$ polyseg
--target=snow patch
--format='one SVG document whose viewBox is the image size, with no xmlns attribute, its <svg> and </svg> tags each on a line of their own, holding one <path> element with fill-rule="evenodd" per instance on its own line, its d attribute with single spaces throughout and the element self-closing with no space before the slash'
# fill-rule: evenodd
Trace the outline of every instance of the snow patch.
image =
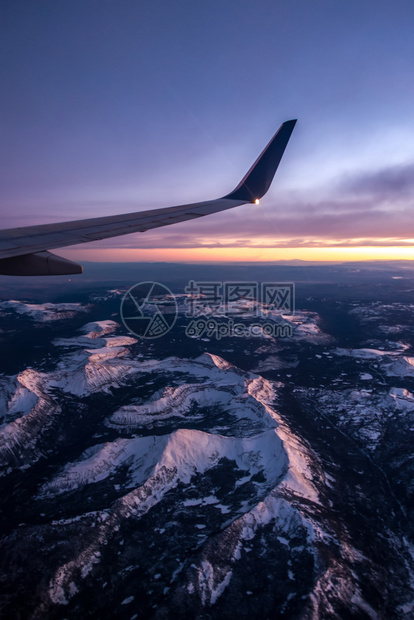
<svg viewBox="0 0 414 620">
<path fill-rule="evenodd" d="M 80 312 L 85 312 L 90 309 L 80 303 L 59 303 L 31 304 L 14 300 L 0 302 L 0 309 L 13 311 L 21 315 L 25 315 L 37 322 L 46 322 L 71 318 Z"/>
</svg>

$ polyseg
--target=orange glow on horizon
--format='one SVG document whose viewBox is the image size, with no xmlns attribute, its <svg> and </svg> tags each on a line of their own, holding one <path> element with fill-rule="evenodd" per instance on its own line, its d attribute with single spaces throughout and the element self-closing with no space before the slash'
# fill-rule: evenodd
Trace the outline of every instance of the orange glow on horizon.
<svg viewBox="0 0 414 620">
<path fill-rule="evenodd" d="M 196 262 L 208 263 L 233 262 L 266 262 L 290 260 L 341 262 L 352 261 L 387 260 L 414 260 L 414 246 L 359 246 L 355 247 L 334 247 L 260 248 L 170 248 L 132 249 L 122 248 L 102 249 L 98 248 L 94 249 L 76 248 L 58 251 L 60 255 L 74 261 L 113 262 L 181 262 L 189 263 Z"/>
</svg>

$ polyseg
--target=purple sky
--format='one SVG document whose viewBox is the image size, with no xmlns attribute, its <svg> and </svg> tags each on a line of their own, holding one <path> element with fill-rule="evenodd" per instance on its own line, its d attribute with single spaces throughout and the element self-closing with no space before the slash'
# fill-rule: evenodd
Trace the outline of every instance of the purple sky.
<svg viewBox="0 0 414 620">
<path fill-rule="evenodd" d="M 259 211 L 252 206 L 148 233 L 102 242 L 88 247 L 188 248 L 193 247 L 266 247 L 275 242 L 281 247 L 311 247 L 333 242 L 340 245 L 399 245 L 414 237 L 414 35 L 414 6 L 411 0 L 382 1 L 236 0 L 217 1 L 47 0 L 5 1 L 2 6 L 1 35 L 2 49 L 0 205 L 3 228 L 146 209 L 218 197 L 232 190 L 282 121 L 292 118 L 299 120 L 275 181 Z"/>
</svg>

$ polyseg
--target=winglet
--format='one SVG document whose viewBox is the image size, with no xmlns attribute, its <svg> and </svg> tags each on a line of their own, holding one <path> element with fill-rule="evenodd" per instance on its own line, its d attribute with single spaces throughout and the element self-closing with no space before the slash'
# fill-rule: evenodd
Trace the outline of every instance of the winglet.
<svg viewBox="0 0 414 620">
<path fill-rule="evenodd" d="M 232 199 L 243 200 L 247 202 L 254 202 L 266 194 L 270 186 L 296 123 L 296 120 L 290 120 L 283 123 L 269 143 L 265 148 L 236 188 L 223 198 Z"/>
</svg>

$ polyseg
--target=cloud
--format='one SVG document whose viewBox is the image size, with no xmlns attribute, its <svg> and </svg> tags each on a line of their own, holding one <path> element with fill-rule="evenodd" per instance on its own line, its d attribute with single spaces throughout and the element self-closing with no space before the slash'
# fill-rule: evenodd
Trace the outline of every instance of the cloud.
<svg viewBox="0 0 414 620">
<path fill-rule="evenodd" d="M 318 203 L 287 204 L 264 208 L 246 207 L 238 213 L 237 209 L 204 218 L 129 236 L 111 239 L 103 242 L 100 247 L 139 248 L 208 248 L 231 247 L 237 248 L 248 247 L 297 247 L 302 246 L 315 247 L 328 244 L 359 245 L 364 244 L 348 240 L 371 240 L 368 244 L 377 245 L 388 244 L 388 239 L 392 238 L 397 244 L 407 238 L 414 238 L 414 226 L 411 208 L 407 207 L 394 212 L 370 201 L 337 201 L 332 200 Z"/>
<path fill-rule="evenodd" d="M 346 178 L 340 183 L 339 188 L 349 193 L 356 195 L 368 195 L 380 199 L 397 199 L 412 196 L 414 199 L 414 164 L 408 164 L 383 168 L 374 172 L 364 173 Z"/>
<path fill-rule="evenodd" d="M 183 249 L 200 248 L 244 248 L 334 247 L 383 246 L 398 245 L 410 247 L 409 239 L 414 238 L 414 164 L 389 167 L 373 172 L 349 175 L 332 185 L 307 192 L 279 192 L 276 199 L 266 198 L 260 206 L 248 205 L 226 211 L 207 217 L 149 231 L 106 240 L 99 243 L 100 248 L 131 248 L 154 249 L 177 248 Z M 120 205 L 107 201 L 93 206 L 96 215 L 137 211 L 137 206 L 132 203 Z M 98 247 L 94 244 L 84 244 L 85 249 Z"/>
</svg>

